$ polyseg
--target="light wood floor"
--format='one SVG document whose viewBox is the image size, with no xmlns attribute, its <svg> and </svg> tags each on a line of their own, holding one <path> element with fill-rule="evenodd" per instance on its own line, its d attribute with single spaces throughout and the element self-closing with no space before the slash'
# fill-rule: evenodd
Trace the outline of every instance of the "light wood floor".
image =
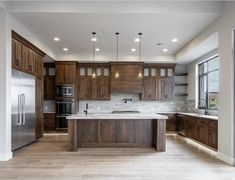
<svg viewBox="0 0 235 180">
<path fill-rule="evenodd" d="M 199 148 L 185 141 L 184 139 L 177 136 L 167 136 L 167 152 L 161 153 L 157 153 L 152 149 L 81 149 L 77 152 L 67 152 L 66 135 L 45 135 L 45 137 L 35 143 L 15 152 L 13 159 L 7 162 L 0 162 L 0 180 L 16 179 L 21 180 L 76 180 L 83 179 L 87 180 L 92 179 L 125 180 L 136 179 L 150 180 L 148 179 L 160 180 L 235 180 L 235 168 L 227 165 L 215 158 L 212 152 L 208 152 L 206 153 Z"/>
</svg>

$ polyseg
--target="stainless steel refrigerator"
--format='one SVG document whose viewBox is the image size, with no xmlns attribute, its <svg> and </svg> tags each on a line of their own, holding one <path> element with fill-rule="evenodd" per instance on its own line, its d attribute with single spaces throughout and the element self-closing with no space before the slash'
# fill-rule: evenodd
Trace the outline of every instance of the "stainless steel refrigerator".
<svg viewBox="0 0 235 180">
<path fill-rule="evenodd" d="M 30 75 L 13 69 L 12 71 L 11 90 L 11 108 L 12 112 L 11 116 L 12 120 L 12 150 L 15 150 L 34 141 L 35 141 L 35 125 L 36 121 L 35 108 L 35 76 Z"/>
</svg>

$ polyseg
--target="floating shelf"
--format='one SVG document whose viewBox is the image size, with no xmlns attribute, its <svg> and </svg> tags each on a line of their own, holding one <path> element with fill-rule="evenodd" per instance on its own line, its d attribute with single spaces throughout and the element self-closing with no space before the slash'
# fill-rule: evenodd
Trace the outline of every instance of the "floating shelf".
<svg viewBox="0 0 235 180">
<path fill-rule="evenodd" d="M 175 94 L 175 96 L 188 96 L 188 94 L 186 93 L 179 93 Z"/>
<path fill-rule="evenodd" d="M 175 73 L 175 76 L 187 76 L 189 74 L 187 73 Z"/>
<path fill-rule="evenodd" d="M 188 83 L 175 83 L 175 86 L 188 86 Z"/>
</svg>

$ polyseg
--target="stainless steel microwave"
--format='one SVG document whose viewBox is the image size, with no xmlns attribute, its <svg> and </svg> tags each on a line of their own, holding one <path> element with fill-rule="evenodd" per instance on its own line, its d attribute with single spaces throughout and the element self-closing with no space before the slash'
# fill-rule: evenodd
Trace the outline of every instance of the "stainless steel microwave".
<svg viewBox="0 0 235 180">
<path fill-rule="evenodd" d="M 74 85 L 57 85 L 56 88 L 56 97 L 74 97 Z"/>
</svg>

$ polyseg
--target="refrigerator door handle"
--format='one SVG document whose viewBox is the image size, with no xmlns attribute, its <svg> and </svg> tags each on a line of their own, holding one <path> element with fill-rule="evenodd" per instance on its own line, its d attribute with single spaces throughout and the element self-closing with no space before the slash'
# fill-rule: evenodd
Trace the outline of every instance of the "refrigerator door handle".
<svg viewBox="0 0 235 180">
<path fill-rule="evenodd" d="M 21 95 L 18 95 L 18 117 L 17 124 L 19 127 L 22 123 L 22 119 L 21 108 Z"/>
<path fill-rule="evenodd" d="M 22 94 L 22 117 L 23 121 L 22 125 L 25 125 L 25 94 Z"/>
</svg>

